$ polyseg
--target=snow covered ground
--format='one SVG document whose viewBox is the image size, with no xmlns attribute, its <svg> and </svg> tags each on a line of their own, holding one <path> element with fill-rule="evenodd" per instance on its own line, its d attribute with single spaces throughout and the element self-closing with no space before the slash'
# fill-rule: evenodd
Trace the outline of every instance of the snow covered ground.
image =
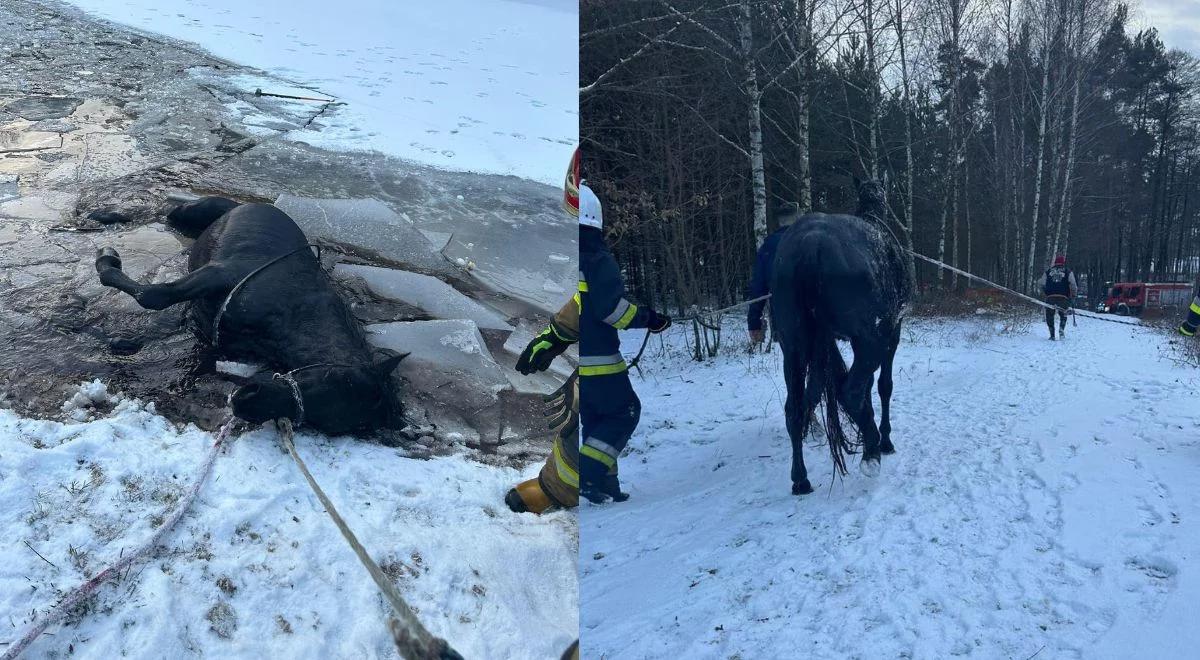
<svg viewBox="0 0 1200 660">
<path fill-rule="evenodd" d="M 388 608 L 271 430 L 260 429 L 238 437 L 221 457 L 191 511 L 167 537 L 166 548 L 107 586 L 63 627 L 53 627 L 22 657 L 149 658 L 211 657 L 380 658 L 396 657 L 384 622 Z M 299 434 L 296 447 L 355 532 L 433 633 L 445 637 L 468 658 L 555 658 L 576 637 L 576 526 L 573 512 L 521 517 L 508 511 L 500 498 L 511 484 L 536 472 L 486 466 L 459 455 L 425 460 L 407 459 L 399 451 L 359 440 Z M 0 612 L 4 612 L 0 642 L 10 641 L 35 613 L 45 611 L 66 592 L 147 539 L 191 483 L 213 437 L 193 427 L 178 428 L 134 400 L 110 402 L 101 388 L 89 387 L 65 405 L 64 416 L 85 422 L 23 419 L 0 409 L 0 537 L 5 538 L 0 573 Z"/>
<path fill-rule="evenodd" d="M 722 657 L 901 658 L 1194 658 L 1200 641 L 1193 614 L 1200 595 L 1200 414 L 1196 396 L 1200 373 L 1166 359 L 1165 337 L 1151 330 L 1080 320 L 1064 342 L 1050 343 L 1041 323 L 1001 333 L 995 320 L 979 319 L 909 321 L 897 359 L 893 417 L 896 455 L 884 458 L 882 475 L 872 480 L 859 473 L 855 457 L 849 477 L 836 481 L 824 446 L 805 451 L 815 493 L 800 498 L 789 494 L 789 446 L 782 413 L 784 390 L 778 349 L 768 355 L 728 354 L 706 364 L 691 363 L 681 348 L 684 332 L 672 329 L 666 356 L 652 343 L 643 378 L 633 377 L 645 411 L 621 470 L 631 501 L 581 509 L 581 633 L 588 658 Z M 636 349 L 641 333 L 626 333 L 626 349 Z M 725 338 L 746 336 L 733 324 Z"/>
<path fill-rule="evenodd" d="M 289 134 L 289 138 L 332 149 L 374 150 L 446 169 L 515 175 L 559 186 L 578 136 L 578 9 L 575 0 L 438 0 L 434 2 L 394 2 L 390 0 L 255 0 L 66 0 L 105 19 L 197 44 L 219 57 L 264 70 L 271 78 L 246 78 L 246 89 L 318 97 L 330 96 L 346 104 L 319 118 L 310 129 Z"/>
</svg>

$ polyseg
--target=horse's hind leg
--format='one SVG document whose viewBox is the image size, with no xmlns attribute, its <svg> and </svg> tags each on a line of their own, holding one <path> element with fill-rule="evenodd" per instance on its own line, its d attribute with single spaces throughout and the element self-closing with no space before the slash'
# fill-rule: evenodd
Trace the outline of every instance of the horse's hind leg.
<svg viewBox="0 0 1200 660">
<path fill-rule="evenodd" d="M 154 284 L 140 284 L 121 271 L 119 255 L 109 247 L 99 252 L 96 262 L 96 268 L 102 285 L 123 291 L 133 297 L 144 309 L 161 310 L 178 303 L 228 291 L 233 285 L 223 268 L 219 265 L 210 263 L 173 282 Z"/>
<path fill-rule="evenodd" d="M 871 475 L 877 473 L 880 460 L 880 432 L 875 422 L 871 396 L 871 389 L 874 382 L 874 372 L 879 368 L 884 356 L 884 347 L 882 342 L 871 339 L 851 339 L 854 359 L 843 385 L 840 398 L 843 406 L 855 423 L 863 438 L 863 452 L 862 463 L 864 472 Z"/>
<path fill-rule="evenodd" d="M 893 390 L 893 365 L 896 352 L 898 348 L 900 332 L 900 322 L 898 321 L 894 330 L 889 338 L 889 343 L 885 350 L 884 356 L 880 369 L 880 374 L 878 382 L 878 389 L 881 401 L 880 444 L 881 454 L 891 454 L 896 451 L 890 437 L 891 430 L 890 415 L 890 400 Z"/>
<path fill-rule="evenodd" d="M 808 368 L 807 341 L 793 339 L 791 345 L 783 345 L 783 364 L 787 394 L 785 406 L 785 419 L 792 446 L 792 462 L 791 469 L 792 493 L 797 495 L 811 493 L 813 489 L 807 477 L 807 473 L 803 458 L 803 443 L 808 431 L 812 412 L 805 400 L 805 381 Z"/>
</svg>

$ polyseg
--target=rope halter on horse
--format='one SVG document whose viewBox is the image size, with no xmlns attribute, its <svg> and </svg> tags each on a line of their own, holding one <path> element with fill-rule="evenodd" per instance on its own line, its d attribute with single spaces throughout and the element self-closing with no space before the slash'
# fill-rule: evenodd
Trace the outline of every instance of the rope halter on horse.
<svg viewBox="0 0 1200 660">
<path fill-rule="evenodd" d="M 306 417 L 303 393 L 294 375 L 299 372 L 322 367 L 330 369 L 335 368 L 353 369 L 360 368 L 353 365 L 338 363 L 314 363 L 282 373 L 275 372 L 271 379 L 284 381 L 289 386 L 296 408 L 296 415 L 293 421 L 294 426 L 299 427 L 304 423 Z M 372 408 L 378 408 L 383 404 L 387 396 L 386 392 L 381 392 L 380 398 Z"/>
<path fill-rule="evenodd" d="M 283 373 L 273 373 L 273 380 L 281 380 L 289 385 L 296 407 L 296 416 L 293 421 L 296 426 L 300 426 L 304 423 L 305 415 L 305 411 L 302 393 L 298 384 L 293 375 L 299 369 Z"/>
</svg>

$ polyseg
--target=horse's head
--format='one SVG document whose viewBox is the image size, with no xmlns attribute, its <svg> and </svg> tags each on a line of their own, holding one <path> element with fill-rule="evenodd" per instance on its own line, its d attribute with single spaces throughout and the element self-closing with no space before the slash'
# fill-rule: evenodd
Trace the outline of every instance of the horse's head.
<svg viewBox="0 0 1200 660">
<path fill-rule="evenodd" d="M 296 370 L 287 375 L 259 373 L 233 392 L 230 402 L 234 415 L 253 424 L 283 418 L 311 426 L 323 432 L 334 435 L 373 430 L 389 426 L 400 414 L 391 383 L 391 373 L 407 354 L 387 357 L 371 366 L 359 367 L 331 364 L 321 364 Z"/>
<path fill-rule="evenodd" d="M 873 179 L 857 181 L 858 203 L 858 212 L 855 214 L 864 217 L 875 215 L 882 219 L 887 217 L 886 210 L 886 189 L 880 181 Z"/>
</svg>

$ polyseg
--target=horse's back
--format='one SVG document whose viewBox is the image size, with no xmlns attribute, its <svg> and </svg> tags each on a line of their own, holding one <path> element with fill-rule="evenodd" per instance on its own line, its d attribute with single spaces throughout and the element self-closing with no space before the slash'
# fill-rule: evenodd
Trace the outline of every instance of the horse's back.
<svg viewBox="0 0 1200 660">
<path fill-rule="evenodd" d="M 816 213 L 809 213 L 800 217 L 783 236 L 777 254 L 775 271 L 791 278 L 802 277 L 855 278 L 870 274 L 877 267 L 879 232 L 863 219 L 848 215 Z"/>
<path fill-rule="evenodd" d="M 870 222 L 857 216 L 811 213 L 800 217 L 781 239 L 774 266 L 772 282 L 772 309 L 781 335 L 789 335 L 790 326 L 813 314 L 823 317 L 839 336 L 849 336 L 867 329 L 878 319 L 894 315 L 897 282 L 890 262 L 896 258 L 884 232 Z"/>
<path fill-rule="evenodd" d="M 285 212 L 270 204 L 253 203 L 240 205 L 228 211 L 219 220 L 208 227 L 197 239 L 189 264 L 193 270 L 211 261 L 229 262 L 242 260 L 253 261 L 272 258 L 306 246 L 307 240 L 302 230 Z"/>
</svg>

